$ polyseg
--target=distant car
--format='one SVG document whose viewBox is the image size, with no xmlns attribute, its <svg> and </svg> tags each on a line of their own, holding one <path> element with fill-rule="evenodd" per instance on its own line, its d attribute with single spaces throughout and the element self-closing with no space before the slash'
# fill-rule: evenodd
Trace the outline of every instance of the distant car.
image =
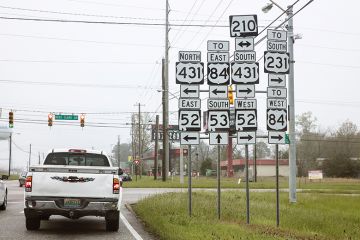
<svg viewBox="0 0 360 240">
<path fill-rule="evenodd" d="M 122 173 L 124 174 L 120 175 L 120 177 L 122 180 L 123 181 L 132 181 L 132 177 L 128 174 L 126 173 Z"/>
<path fill-rule="evenodd" d="M 19 185 L 21 188 L 24 184 L 25 185 L 26 178 L 27 172 L 28 171 L 24 171 L 20 174 L 19 179 Z"/>
<path fill-rule="evenodd" d="M 0 210 L 6 210 L 7 204 L 7 187 L 4 181 L 2 181 L 8 179 L 8 176 L 4 175 L 3 175 L 1 176 L 0 177 Z"/>
</svg>

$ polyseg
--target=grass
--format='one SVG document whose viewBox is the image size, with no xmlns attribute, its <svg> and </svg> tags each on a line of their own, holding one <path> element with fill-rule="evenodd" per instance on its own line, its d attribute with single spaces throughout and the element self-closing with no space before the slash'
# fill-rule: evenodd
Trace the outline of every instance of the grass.
<svg viewBox="0 0 360 240">
<path fill-rule="evenodd" d="M 325 179 L 321 182 L 307 182 L 303 179 L 298 179 L 297 188 L 308 189 L 317 192 L 327 192 L 325 191 L 344 193 L 360 193 L 360 179 Z M 186 176 L 184 179 L 184 184 L 180 184 L 178 176 L 173 178 L 173 180 L 169 179 L 165 182 L 158 180 L 154 180 L 153 177 L 146 176 L 142 176 L 141 180 L 138 176 L 137 182 L 133 176 L 133 181 L 129 182 L 124 182 L 124 187 L 127 188 L 187 188 L 188 184 L 188 180 Z M 192 178 L 192 188 L 217 188 L 217 182 L 216 177 L 201 177 L 199 178 Z M 268 177 L 266 178 L 259 178 L 257 182 L 250 182 L 250 188 L 257 189 L 275 189 L 275 178 Z M 245 182 L 241 181 L 238 185 L 238 178 L 233 178 L 221 177 L 221 188 L 232 188 L 236 189 L 241 188 L 245 188 Z M 284 177 L 280 177 L 280 188 L 288 188 L 288 179 Z"/>
<path fill-rule="evenodd" d="M 8 179 L 9 180 L 18 180 L 19 179 L 19 175 L 15 174 L 17 175 L 10 175 Z M 0 176 L 4 175 L 8 176 L 8 174 L 6 173 L 0 173 Z"/>
<path fill-rule="evenodd" d="M 142 200 L 133 206 L 134 211 L 144 222 L 148 229 L 161 239 L 172 240 L 201 239 L 326 239 L 360 239 L 360 196 L 298 193 L 298 203 L 294 204 L 288 203 L 288 193 L 280 193 L 280 227 L 276 228 L 275 193 L 250 193 L 250 225 L 246 225 L 246 209 L 245 194 L 238 191 L 232 191 L 222 192 L 221 199 L 221 220 L 217 220 L 216 209 L 216 194 L 211 192 L 193 192 L 193 217 L 188 217 L 188 193 L 169 193 L 153 196 Z"/>
</svg>

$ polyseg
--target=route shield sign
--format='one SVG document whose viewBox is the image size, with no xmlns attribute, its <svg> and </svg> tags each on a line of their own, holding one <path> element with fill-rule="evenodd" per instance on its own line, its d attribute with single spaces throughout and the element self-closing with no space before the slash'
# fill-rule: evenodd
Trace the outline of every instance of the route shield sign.
<svg viewBox="0 0 360 240">
<path fill-rule="evenodd" d="M 200 136 L 199 132 L 181 132 L 180 135 L 180 144 L 183 145 L 199 145 L 200 141 Z"/>
<path fill-rule="evenodd" d="M 253 84 L 246 84 L 242 85 L 236 85 L 236 97 L 239 98 L 254 98 L 255 96 L 255 85 Z"/>
<path fill-rule="evenodd" d="M 239 37 L 256 36 L 259 34 L 258 33 L 257 15 L 231 15 L 230 17 L 229 15 L 230 25 L 230 36 L 233 37 Z"/>
<path fill-rule="evenodd" d="M 255 109 L 250 109 L 246 110 L 236 110 L 235 127 L 237 131 L 256 131 L 257 129 L 257 110 Z"/>
<path fill-rule="evenodd" d="M 228 132 L 210 132 L 209 137 L 209 141 L 210 145 L 226 145 L 228 144 L 228 140 L 229 134 Z"/>
<path fill-rule="evenodd" d="M 268 86 L 271 87 L 286 87 L 286 75 L 284 74 L 268 74 Z"/>
<path fill-rule="evenodd" d="M 268 134 L 268 143 L 271 144 L 286 144 L 286 134 L 285 132 L 269 131 Z"/>
<path fill-rule="evenodd" d="M 285 109 L 267 109 L 267 130 L 278 131 L 286 131 L 287 129 L 287 110 Z"/>
<path fill-rule="evenodd" d="M 267 73 L 277 73 L 288 74 L 290 69 L 290 54 L 286 52 L 286 53 L 275 52 L 265 51 L 264 54 L 264 72 Z"/>
<path fill-rule="evenodd" d="M 201 111 L 199 110 L 179 110 L 179 130 L 182 131 L 200 131 L 201 127 Z"/>
<path fill-rule="evenodd" d="M 255 144 L 256 142 L 256 132 L 237 132 L 237 143 L 238 145 L 249 144 Z"/>
<path fill-rule="evenodd" d="M 199 98 L 200 94 L 199 93 L 199 85 L 180 85 L 180 97 L 183 98 Z"/>
<path fill-rule="evenodd" d="M 229 63 L 208 63 L 207 68 L 207 76 L 208 84 L 211 85 L 228 85 L 230 81 L 230 68 Z"/>
<path fill-rule="evenodd" d="M 176 65 L 176 83 L 179 84 L 203 84 L 204 82 L 204 63 L 202 62 L 194 62 L 196 63 L 190 62 L 177 62 Z"/>
<path fill-rule="evenodd" d="M 228 98 L 228 86 L 224 85 L 218 85 L 220 86 L 214 85 L 210 85 L 209 88 L 209 98 L 221 99 L 225 99 Z"/>
<path fill-rule="evenodd" d="M 254 38 L 252 37 L 247 37 L 245 38 L 236 38 L 235 41 L 235 50 L 238 51 L 253 51 L 254 49 Z"/>
<path fill-rule="evenodd" d="M 208 130 L 211 131 L 215 131 L 229 129 L 230 127 L 230 116 L 229 111 L 228 111 L 222 110 L 224 111 L 208 111 Z"/>
<path fill-rule="evenodd" d="M 235 84 L 258 84 L 259 82 L 259 63 L 256 62 L 252 63 L 242 63 L 232 62 L 231 65 L 231 75 L 232 83 Z"/>
</svg>

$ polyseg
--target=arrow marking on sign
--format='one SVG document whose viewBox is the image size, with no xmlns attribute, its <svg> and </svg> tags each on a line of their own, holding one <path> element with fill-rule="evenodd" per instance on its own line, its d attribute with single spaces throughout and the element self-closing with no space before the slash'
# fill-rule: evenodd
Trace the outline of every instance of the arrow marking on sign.
<svg viewBox="0 0 360 240">
<path fill-rule="evenodd" d="M 284 138 L 280 135 L 276 136 L 271 136 L 271 139 L 277 139 L 279 141 L 283 139 Z"/>
<path fill-rule="evenodd" d="M 246 136 L 240 136 L 240 139 L 247 139 L 249 142 L 253 137 L 250 135 Z"/>
<path fill-rule="evenodd" d="M 212 91 L 216 96 L 218 93 L 226 93 L 226 91 L 221 91 L 216 88 Z"/>
<path fill-rule="evenodd" d="M 190 141 L 188 140 L 195 140 L 198 138 L 196 137 L 191 137 L 188 135 L 186 135 L 183 139 L 188 142 Z"/>
<path fill-rule="evenodd" d="M 253 91 L 249 88 L 245 89 L 239 90 L 239 92 L 247 92 L 245 93 L 249 94 Z"/>
<path fill-rule="evenodd" d="M 187 88 L 183 91 L 185 94 L 194 93 L 196 93 L 196 90 L 191 90 Z"/>
<path fill-rule="evenodd" d="M 216 137 L 218 145 L 220 143 L 222 138 L 220 134 L 219 133 Z"/>
<path fill-rule="evenodd" d="M 245 44 L 242 40 L 240 43 L 237 44 L 242 48 L 243 48 L 243 46 L 249 47 L 251 44 L 250 42 L 246 41 Z"/>
<path fill-rule="evenodd" d="M 283 81 L 280 77 L 279 77 L 276 79 L 272 79 L 269 81 L 276 82 L 279 84 Z"/>
</svg>

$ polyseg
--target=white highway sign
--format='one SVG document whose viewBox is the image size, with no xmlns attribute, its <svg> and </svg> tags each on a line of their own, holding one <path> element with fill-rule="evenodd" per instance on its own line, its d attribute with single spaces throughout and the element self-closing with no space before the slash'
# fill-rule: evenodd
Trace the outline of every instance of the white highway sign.
<svg viewBox="0 0 360 240">
<path fill-rule="evenodd" d="M 268 86 L 271 87 L 286 87 L 286 75 L 284 74 L 268 74 Z"/>
<path fill-rule="evenodd" d="M 183 145 L 199 145 L 200 141 L 200 136 L 199 132 L 181 132 L 180 135 L 180 144 Z"/>
<path fill-rule="evenodd" d="M 235 41 L 235 50 L 238 51 L 253 51 L 254 49 L 254 38 L 252 37 L 247 37 L 245 38 L 236 38 Z"/>
<path fill-rule="evenodd" d="M 245 84 L 241 85 L 236 85 L 236 97 L 239 98 L 254 98 L 255 96 L 255 85 L 253 84 Z"/>
<path fill-rule="evenodd" d="M 267 32 L 267 38 L 268 40 L 283 41 L 287 41 L 287 31 L 280 30 L 276 30 L 268 29 Z"/>
<path fill-rule="evenodd" d="M 255 99 L 235 99 L 235 109 L 240 109 L 244 110 L 249 109 L 256 109 L 257 107 L 257 100 Z"/>
<path fill-rule="evenodd" d="M 255 144 L 256 142 L 256 132 L 237 132 L 237 143 L 238 145 L 251 144 Z"/>
<path fill-rule="evenodd" d="M 230 81 L 230 68 L 229 63 L 208 63 L 207 68 L 207 80 L 209 85 L 228 85 Z"/>
<path fill-rule="evenodd" d="M 287 88 L 281 87 L 268 87 L 267 90 L 267 97 L 270 98 L 286 98 L 287 96 Z"/>
<path fill-rule="evenodd" d="M 229 52 L 208 52 L 207 55 L 207 59 L 208 63 L 228 63 L 229 61 Z"/>
<path fill-rule="evenodd" d="M 229 51 L 229 41 L 215 40 L 208 40 L 207 43 L 207 50 L 210 51 L 220 51 L 218 52 L 225 51 L 223 52 Z"/>
<path fill-rule="evenodd" d="M 210 132 L 209 137 L 209 141 L 210 145 L 226 145 L 228 144 L 228 140 L 229 134 L 228 132 Z"/>
<path fill-rule="evenodd" d="M 201 51 L 179 51 L 179 62 L 201 62 Z"/>
<path fill-rule="evenodd" d="M 256 109 L 250 109 L 248 110 L 236 110 L 235 127 L 236 130 L 239 131 L 256 131 L 257 129 L 257 113 Z"/>
<path fill-rule="evenodd" d="M 226 85 L 220 85 L 218 86 L 214 85 L 210 85 L 209 88 L 209 98 L 224 99 L 228 98 L 228 86 Z"/>
<path fill-rule="evenodd" d="M 254 51 L 235 51 L 234 54 L 234 61 L 237 62 L 256 62 L 256 52 Z"/>
<path fill-rule="evenodd" d="M 287 129 L 287 110 L 285 109 L 267 109 L 267 130 L 278 131 L 286 131 Z"/>
<path fill-rule="evenodd" d="M 286 142 L 286 134 L 285 132 L 281 132 L 269 131 L 268 134 L 268 143 L 271 144 L 285 144 Z"/>
<path fill-rule="evenodd" d="M 176 83 L 179 84 L 203 84 L 204 82 L 204 63 L 200 62 L 194 63 L 190 63 L 177 62 L 176 65 Z"/>
<path fill-rule="evenodd" d="M 285 109 L 286 111 L 287 107 L 287 99 L 271 98 L 267 98 L 267 108 L 270 109 Z"/>
<path fill-rule="evenodd" d="M 267 40 L 267 49 L 268 51 L 279 52 L 287 52 L 287 42 L 282 42 L 269 40 L 268 42 Z"/>
<path fill-rule="evenodd" d="M 259 64 L 258 62 L 252 63 L 242 63 L 232 62 L 231 65 L 231 75 L 232 83 L 235 84 L 258 84 L 259 82 Z"/>
<path fill-rule="evenodd" d="M 264 72 L 267 73 L 277 73 L 288 74 L 290 69 L 290 57 L 289 53 L 285 53 L 273 52 L 265 51 L 264 54 Z"/>
<path fill-rule="evenodd" d="M 208 110 L 229 110 L 230 106 L 230 103 L 228 99 L 208 99 Z"/>
<path fill-rule="evenodd" d="M 230 24 L 230 36 L 233 37 L 238 37 L 257 36 L 258 34 L 257 15 L 231 15 L 233 16 L 229 16 Z"/>
<path fill-rule="evenodd" d="M 182 131 L 200 131 L 201 129 L 201 111 L 199 110 L 179 110 L 179 120 L 178 118 L 179 124 L 179 130 Z"/>
<path fill-rule="evenodd" d="M 229 129 L 230 125 L 229 123 L 230 121 L 229 115 L 229 111 L 208 111 L 208 130 L 211 131 L 215 131 L 220 130 Z"/>
<path fill-rule="evenodd" d="M 179 109 L 201 109 L 201 102 L 200 98 L 180 98 L 179 101 Z"/>
<path fill-rule="evenodd" d="M 180 85 L 180 97 L 183 98 L 199 98 L 199 85 Z"/>
</svg>

